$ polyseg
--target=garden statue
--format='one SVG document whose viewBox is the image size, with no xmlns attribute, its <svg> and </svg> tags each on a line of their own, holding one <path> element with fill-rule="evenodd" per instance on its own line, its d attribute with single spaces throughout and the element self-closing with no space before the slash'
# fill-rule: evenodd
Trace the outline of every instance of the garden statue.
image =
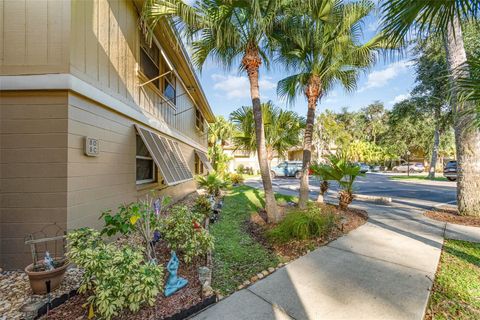
<svg viewBox="0 0 480 320">
<path fill-rule="evenodd" d="M 172 251 L 170 260 L 167 265 L 167 269 L 169 273 L 164 293 L 166 297 L 170 296 L 174 293 L 188 284 L 188 280 L 177 276 L 177 273 L 179 265 L 179 261 L 174 251 Z"/>
<path fill-rule="evenodd" d="M 53 260 L 50 255 L 48 251 L 46 251 L 45 254 L 44 262 L 45 270 L 53 270 L 54 268 Z"/>
</svg>

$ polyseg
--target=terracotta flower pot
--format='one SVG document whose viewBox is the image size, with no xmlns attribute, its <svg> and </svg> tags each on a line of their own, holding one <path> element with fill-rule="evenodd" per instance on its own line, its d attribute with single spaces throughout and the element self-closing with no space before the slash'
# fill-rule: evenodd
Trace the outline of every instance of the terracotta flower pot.
<svg viewBox="0 0 480 320">
<path fill-rule="evenodd" d="M 31 288 L 34 294 L 43 294 L 47 293 L 47 289 L 46 282 L 50 280 L 50 290 L 51 292 L 58 288 L 63 280 L 66 270 L 69 265 L 66 261 L 61 267 L 56 268 L 52 270 L 42 271 L 33 271 L 33 264 L 28 265 L 25 269 L 25 271 L 29 278 Z"/>
</svg>

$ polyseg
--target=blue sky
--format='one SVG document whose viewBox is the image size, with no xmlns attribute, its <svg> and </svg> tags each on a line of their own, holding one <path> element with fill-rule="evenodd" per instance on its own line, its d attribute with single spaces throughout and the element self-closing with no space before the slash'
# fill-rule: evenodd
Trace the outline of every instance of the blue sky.
<svg viewBox="0 0 480 320">
<path fill-rule="evenodd" d="M 383 101 L 387 108 L 391 108 L 393 104 L 406 98 L 413 87 L 415 78 L 414 69 L 414 64 L 410 55 L 407 54 L 401 57 L 386 59 L 381 57 L 376 64 L 365 74 L 361 75 L 355 92 L 347 93 L 340 87 L 334 88 L 328 95 L 323 97 L 319 105 L 318 112 L 327 109 L 339 111 L 345 106 L 350 110 L 357 110 L 377 100 Z M 236 70 L 226 71 L 220 66 L 215 65 L 211 60 L 204 65 L 202 72 L 198 74 L 204 90 L 215 114 L 227 117 L 234 110 L 244 105 L 251 105 L 248 80 L 245 73 L 240 73 Z M 262 101 L 271 100 L 278 106 L 291 109 L 302 115 L 306 115 L 306 101 L 303 96 L 298 97 L 294 105 L 287 106 L 276 94 L 276 88 L 277 82 L 289 74 L 278 66 L 274 66 L 268 71 L 262 68 L 260 75 L 260 91 Z M 378 18 L 372 15 L 367 18 L 364 25 L 364 35 L 367 40 L 375 34 L 378 24 Z"/>
</svg>

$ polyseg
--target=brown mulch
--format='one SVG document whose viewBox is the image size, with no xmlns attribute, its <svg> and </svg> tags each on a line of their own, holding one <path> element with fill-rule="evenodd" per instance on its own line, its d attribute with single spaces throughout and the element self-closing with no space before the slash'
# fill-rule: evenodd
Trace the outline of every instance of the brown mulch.
<svg viewBox="0 0 480 320">
<path fill-rule="evenodd" d="M 424 215 L 432 219 L 440 221 L 463 225 L 470 226 L 480 227 L 480 217 L 464 216 L 459 215 L 457 209 L 449 208 L 443 208 L 441 207 L 425 212 Z"/>
<path fill-rule="evenodd" d="M 125 309 L 119 316 L 112 318 L 118 320 L 149 320 L 167 318 L 202 301 L 202 294 L 201 296 L 202 287 L 198 277 L 198 267 L 205 265 L 205 258 L 201 258 L 193 261 L 188 265 L 181 261 L 179 266 L 178 275 L 188 280 L 187 286 L 178 291 L 178 292 L 167 298 L 162 294 L 158 295 L 156 303 L 151 307 L 147 305 L 142 307 L 137 313 L 132 313 Z M 87 295 L 79 295 L 70 299 L 65 303 L 49 312 L 48 318 L 44 316 L 42 319 L 56 320 L 73 319 L 71 320 L 87 319 L 87 307 L 82 307 L 86 302 Z M 170 251 L 164 243 L 158 243 L 156 247 L 157 255 L 159 259 L 159 264 L 165 265 L 165 282 L 169 274 L 166 270 L 166 265 L 170 257 Z"/>
<path fill-rule="evenodd" d="M 304 255 L 310 251 L 320 246 L 322 246 L 336 239 L 366 223 L 368 216 L 367 211 L 356 209 L 348 209 L 344 211 L 337 208 L 337 206 L 325 204 L 317 204 L 321 207 L 328 211 L 333 213 L 337 216 L 335 229 L 334 227 L 331 233 L 325 237 L 321 237 L 308 240 L 293 240 L 284 244 L 280 244 L 272 243 L 266 239 L 265 235 L 267 230 L 273 227 L 272 225 L 261 225 L 248 221 L 246 224 L 246 228 L 253 238 L 265 247 L 279 256 L 282 260 L 287 261 L 292 260 Z M 260 214 L 263 218 L 261 211 Z"/>
</svg>

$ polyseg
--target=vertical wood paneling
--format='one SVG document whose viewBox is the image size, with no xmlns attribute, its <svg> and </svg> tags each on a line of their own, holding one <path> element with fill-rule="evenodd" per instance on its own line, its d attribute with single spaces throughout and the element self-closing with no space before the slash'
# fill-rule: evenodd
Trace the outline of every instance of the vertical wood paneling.
<svg viewBox="0 0 480 320">
<path fill-rule="evenodd" d="M 85 51 L 86 47 L 85 38 L 85 5 L 87 1 L 79 0 L 73 0 L 72 5 L 72 35 L 73 39 L 70 42 L 72 47 L 71 50 L 71 63 L 77 70 L 81 72 L 85 72 Z"/>
<path fill-rule="evenodd" d="M 104 87 L 109 87 L 109 74 L 110 70 L 109 55 L 109 37 L 110 11 L 108 2 L 104 0 L 99 0 L 98 7 L 98 21 L 99 25 L 98 38 L 98 57 L 99 79 L 100 84 Z"/>
<path fill-rule="evenodd" d="M 121 97 L 126 97 L 126 66 L 127 62 L 126 55 L 126 38 L 125 34 L 128 33 L 126 19 L 128 8 L 127 3 L 123 1 L 118 1 L 118 8 L 117 14 L 118 24 L 118 61 L 117 68 L 119 76 L 119 82 L 118 91 Z"/>
<path fill-rule="evenodd" d="M 109 39 L 109 49 L 110 67 L 109 76 L 110 74 L 109 83 L 109 87 L 113 92 L 118 93 L 118 62 L 119 58 L 118 51 L 118 24 L 117 20 L 118 10 L 118 1 L 110 1 L 110 11 L 109 18 L 110 22 Z"/>
<path fill-rule="evenodd" d="M 98 0 L 90 0 L 85 2 L 85 23 L 84 27 L 85 31 L 85 37 L 86 41 L 85 54 L 86 73 L 91 77 L 97 81 L 99 80 L 98 71 L 98 37 Z"/>
<path fill-rule="evenodd" d="M 5 2 L 3 19 L 4 23 L 4 40 L 7 45 L 4 47 L 4 61 L 6 64 L 17 65 L 25 64 L 26 41 L 25 37 L 26 33 L 25 27 L 26 23 L 26 5 L 25 0 L 20 0 L 16 1 L 11 1 Z"/>
<path fill-rule="evenodd" d="M 26 63 L 29 65 L 45 65 L 49 62 L 47 56 L 48 34 L 47 24 L 48 18 L 48 5 L 47 0 L 38 0 L 36 1 L 28 1 L 26 8 Z"/>
<path fill-rule="evenodd" d="M 4 0 L 0 0 L 0 64 L 1 66 L 4 62 L 4 35 L 3 31 L 4 25 Z"/>
<path fill-rule="evenodd" d="M 64 45 L 62 42 L 62 33 L 64 29 L 62 21 L 64 10 L 63 6 L 65 1 L 48 1 L 47 6 L 48 15 L 47 32 L 48 33 L 47 40 L 47 59 L 49 65 L 54 65 L 59 64 L 62 60 L 63 55 L 67 53 L 63 50 Z"/>
</svg>

